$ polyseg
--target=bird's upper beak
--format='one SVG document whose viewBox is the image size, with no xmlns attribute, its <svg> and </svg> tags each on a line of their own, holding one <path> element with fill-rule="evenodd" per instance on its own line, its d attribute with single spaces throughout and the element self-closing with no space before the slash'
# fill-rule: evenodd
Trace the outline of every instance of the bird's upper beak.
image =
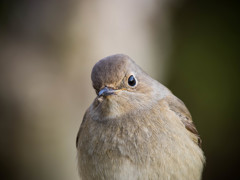
<svg viewBox="0 0 240 180">
<path fill-rule="evenodd" d="M 101 96 L 106 96 L 110 95 L 115 94 L 116 90 L 113 89 L 108 87 L 105 87 L 101 89 L 98 94 L 99 98 Z"/>
</svg>

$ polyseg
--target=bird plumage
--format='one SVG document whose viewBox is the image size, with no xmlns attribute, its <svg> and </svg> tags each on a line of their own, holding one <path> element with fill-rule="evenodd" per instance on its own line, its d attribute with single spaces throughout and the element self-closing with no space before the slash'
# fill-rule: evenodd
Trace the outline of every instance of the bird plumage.
<svg viewBox="0 0 240 180">
<path fill-rule="evenodd" d="M 102 88 L 107 87 L 114 89 L 116 93 L 105 97 L 101 96 L 97 96 L 92 104 L 85 113 L 82 123 L 77 136 L 77 141 L 79 172 L 81 179 L 149 179 L 172 180 L 200 180 L 205 159 L 202 151 L 199 146 L 201 141 L 190 114 L 183 102 L 176 97 L 164 86 L 149 76 L 139 67 L 128 56 L 119 54 L 107 57 L 99 61 L 94 67 L 91 76 L 94 88 L 97 94 Z M 132 87 L 127 84 L 127 80 L 130 75 L 135 75 L 137 82 L 136 86 Z"/>
</svg>

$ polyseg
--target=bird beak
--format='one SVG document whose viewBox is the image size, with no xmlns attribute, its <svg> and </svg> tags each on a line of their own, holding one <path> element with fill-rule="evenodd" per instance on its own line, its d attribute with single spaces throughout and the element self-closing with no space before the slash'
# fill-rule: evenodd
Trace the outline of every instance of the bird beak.
<svg viewBox="0 0 240 180">
<path fill-rule="evenodd" d="M 115 91 L 117 91 L 111 88 L 105 87 L 101 89 L 98 94 L 99 98 L 101 96 L 106 96 L 110 95 L 115 94 Z"/>
</svg>

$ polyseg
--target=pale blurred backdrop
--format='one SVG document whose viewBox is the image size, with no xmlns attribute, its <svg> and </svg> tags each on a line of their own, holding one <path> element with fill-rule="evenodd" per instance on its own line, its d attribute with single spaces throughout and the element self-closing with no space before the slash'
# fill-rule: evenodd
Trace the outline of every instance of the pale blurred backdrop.
<svg viewBox="0 0 240 180">
<path fill-rule="evenodd" d="M 236 4 L 230 1 L 224 3 L 204 0 L 198 2 L 187 0 L 103 0 L 95 1 L 79 0 L 3 0 L 0 5 L 0 113 L 0 180 L 78 180 L 75 140 L 84 113 L 95 97 L 95 93 L 92 88 L 90 76 L 93 65 L 100 59 L 106 56 L 118 53 L 124 53 L 133 58 L 145 71 L 168 87 L 181 99 L 185 102 L 202 137 L 204 151 L 207 158 L 207 164 L 204 170 L 203 180 L 224 179 L 236 179 L 240 178 L 238 171 L 239 163 L 239 109 L 239 26 L 239 11 Z"/>
</svg>

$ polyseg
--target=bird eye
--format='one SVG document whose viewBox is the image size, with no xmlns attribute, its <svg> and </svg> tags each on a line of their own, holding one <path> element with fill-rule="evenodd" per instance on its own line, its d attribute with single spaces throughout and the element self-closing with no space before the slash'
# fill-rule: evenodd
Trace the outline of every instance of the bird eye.
<svg viewBox="0 0 240 180">
<path fill-rule="evenodd" d="M 136 80 L 134 76 L 132 74 L 128 79 L 128 84 L 133 87 L 134 86 L 136 85 Z"/>
</svg>

